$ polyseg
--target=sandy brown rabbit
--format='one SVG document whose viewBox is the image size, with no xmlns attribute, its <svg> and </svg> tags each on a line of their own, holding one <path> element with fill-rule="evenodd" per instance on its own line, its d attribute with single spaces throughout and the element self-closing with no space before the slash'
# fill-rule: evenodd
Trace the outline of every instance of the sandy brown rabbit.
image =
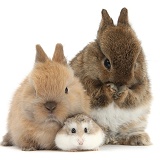
<svg viewBox="0 0 160 160">
<path fill-rule="evenodd" d="M 117 25 L 114 25 L 113 20 L 105 9 L 102 10 L 102 19 L 98 31 L 96 40 L 90 43 L 81 51 L 73 59 L 70 63 L 77 77 L 79 77 L 91 99 L 91 106 L 92 110 L 91 115 L 94 120 L 105 129 L 108 136 L 106 140 L 106 144 L 110 143 L 112 144 L 135 145 L 148 145 L 151 143 L 148 135 L 145 131 L 147 123 L 147 117 L 150 111 L 151 96 L 150 87 L 150 82 L 148 77 L 145 56 L 140 42 L 128 21 L 128 12 L 126 8 L 123 8 L 120 13 Z"/>
<path fill-rule="evenodd" d="M 34 66 L 31 72 L 22 83 L 15 93 L 12 101 L 10 110 L 8 118 L 8 133 L 4 137 L 2 145 L 6 146 L 13 145 L 17 146 L 24 150 L 54 149 L 55 146 L 54 141 L 55 136 L 57 132 L 61 127 L 65 119 L 78 113 L 85 113 L 89 111 L 89 100 L 81 84 L 78 79 L 74 77 L 73 70 L 68 65 L 63 53 L 63 47 L 61 44 L 57 44 L 55 50 L 52 60 L 48 58 L 43 50 L 39 44 L 36 47 L 37 52 Z M 84 110 L 84 106 L 88 110 Z"/>
</svg>

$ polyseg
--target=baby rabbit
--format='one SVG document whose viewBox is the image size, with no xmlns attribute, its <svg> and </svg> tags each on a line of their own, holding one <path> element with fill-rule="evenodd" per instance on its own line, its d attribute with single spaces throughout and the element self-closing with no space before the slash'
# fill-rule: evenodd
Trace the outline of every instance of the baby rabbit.
<svg viewBox="0 0 160 160">
<path fill-rule="evenodd" d="M 70 151 L 89 150 L 98 150 L 98 149 L 105 141 L 105 135 L 103 131 L 92 119 L 87 116 L 83 114 L 78 114 L 73 117 L 69 118 L 65 121 L 64 126 L 58 132 L 55 139 L 55 143 L 57 147 L 63 150 Z"/>
<path fill-rule="evenodd" d="M 65 119 L 76 114 L 81 113 L 88 113 L 90 104 L 89 99 L 86 95 L 82 85 L 81 84 L 78 79 L 74 77 L 73 70 L 68 65 L 63 53 L 63 47 L 61 44 L 57 44 L 55 50 L 52 60 L 48 58 L 43 50 L 40 45 L 36 45 L 37 55 L 36 53 L 35 64 L 31 72 L 22 83 L 15 93 L 12 101 L 10 110 L 8 118 L 8 133 L 4 137 L 2 145 L 7 146 L 14 145 L 20 147 L 23 151 L 28 151 L 44 149 L 49 150 L 55 148 L 54 140 L 57 132 L 62 126 Z"/>
<path fill-rule="evenodd" d="M 76 76 L 79 77 L 87 92 L 91 99 L 91 116 L 99 125 L 104 127 L 108 135 L 107 137 L 106 144 L 139 145 L 148 145 L 151 143 L 148 135 L 145 131 L 147 123 L 147 117 L 150 111 L 151 96 L 150 83 L 147 72 L 145 57 L 140 42 L 128 21 L 128 12 L 126 8 L 123 8 L 120 13 L 117 25 L 114 25 L 113 21 L 105 9 L 102 10 L 102 19 L 98 31 L 96 40 L 90 43 L 72 59 L 70 63 L 72 68 L 73 68 Z"/>
</svg>

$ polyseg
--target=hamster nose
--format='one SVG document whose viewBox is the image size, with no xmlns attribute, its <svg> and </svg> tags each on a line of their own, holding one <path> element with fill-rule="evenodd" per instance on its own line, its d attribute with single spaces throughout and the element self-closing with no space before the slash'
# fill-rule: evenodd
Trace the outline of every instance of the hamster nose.
<svg viewBox="0 0 160 160">
<path fill-rule="evenodd" d="M 55 101 L 49 101 L 44 104 L 45 108 L 51 112 L 56 108 L 57 104 Z"/>
<path fill-rule="evenodd" d="M 84 139 L 78 139 L 78 143 L 79 145 L 83 145 Z"/>
</svg>

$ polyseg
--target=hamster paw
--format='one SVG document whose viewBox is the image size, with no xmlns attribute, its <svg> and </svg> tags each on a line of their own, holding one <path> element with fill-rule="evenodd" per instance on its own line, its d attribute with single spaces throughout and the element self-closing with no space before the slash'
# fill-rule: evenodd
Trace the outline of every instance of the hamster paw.
<svg viewBox="0 0 160 160">
<path fill-rule="evenodd" d="M 67 151 L 69 152 L 77 152 L 79 150 L 73 149 L 69 150 Z"/>
<path fill-rule="evenodd" d="M 116 92 L 113 96 L 114 100 L 119 101 L 117 102 L 122 103 L 125 99 L 128 94 L 128 90 L 127 86 L 124 85 L 124 86 L 119 87 L 118 92 Z"/>
<path fill-rule="evenodd" d="M 99 150 L 99 146 L 98 148 L 93 149 L 90 151 L 98 151 Z"/>
</svg>

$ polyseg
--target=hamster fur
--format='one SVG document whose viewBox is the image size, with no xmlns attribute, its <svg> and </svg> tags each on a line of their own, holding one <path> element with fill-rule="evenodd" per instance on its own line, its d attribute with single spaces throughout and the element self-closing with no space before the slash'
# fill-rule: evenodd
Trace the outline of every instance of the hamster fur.
<svg viewBox="0 0 160 160">
<path fill-rule="evenodd" d="M 106 140 L 106 144 L 110 143 L 111 144 L 136 145 L 149 145 L 151 144 L 149 135 L 145 131 L 147 124 L 148 115 L 150 111 L 150 107 L 152 96 L 150 86 L 150 82 L 147 71 L 147 67 L 143 50 L 139 40 L 138 39 L 128 20 L 128 10 L 124 7 L 120 13 L 117 25 L 114 24 L 112 19 L 104 8 L 102 11 L 102 19 L 97 33 L 97 37 L 95 41 L 90 43 L 71 60 L 70 64 L 74 71 L 75 75 L 79 78 L 91 99 L 91 116 L 99 125 L 104 127 L 108 135 Z"/>
<path fill-rule="evenodd" d="M 55 139 L 55 143 L 58 148 L 62 150 L 69 151 L 88 150 L 98 150 L 99 147 L 104 144 L 105 140 L 105 136 L 104 132 L 92 119 L 87 116 L 83 114 L 79 114 L 75 116 L 67 119 L 65 122 L 63 127 L 58 132 Z"/>
<path fill-rule="evenodd" d="M 73 70 L 69 66 L 64 56 L 63 50 L 63 46 L 60 44 L 56 44 L 55 51 L 52 60 L 48 58 L 46 54 L 43 50 L 40 45 L 36 45 L 36 50 L 37 50 L 34 67 L 30 74 L 26 78 L 19 87 L 15 93 L 12 100 L 8 117 L 8 131 L 3 140 L 2 145 L 6 146 L 10 146 L 12 145 L 17 146 L 23 150 L 28 150 L 26 151 L 45 149 L 49 150 L 55 148 L 54 139 L 57 132 L 62 126 L 63 123 L 67 117 L 72 116 L 79 113 L 87 113 L 89 110 L 89 98 L 87 97 L 83 87 L 79 81 L 74 75 Z"/>
</svg>

